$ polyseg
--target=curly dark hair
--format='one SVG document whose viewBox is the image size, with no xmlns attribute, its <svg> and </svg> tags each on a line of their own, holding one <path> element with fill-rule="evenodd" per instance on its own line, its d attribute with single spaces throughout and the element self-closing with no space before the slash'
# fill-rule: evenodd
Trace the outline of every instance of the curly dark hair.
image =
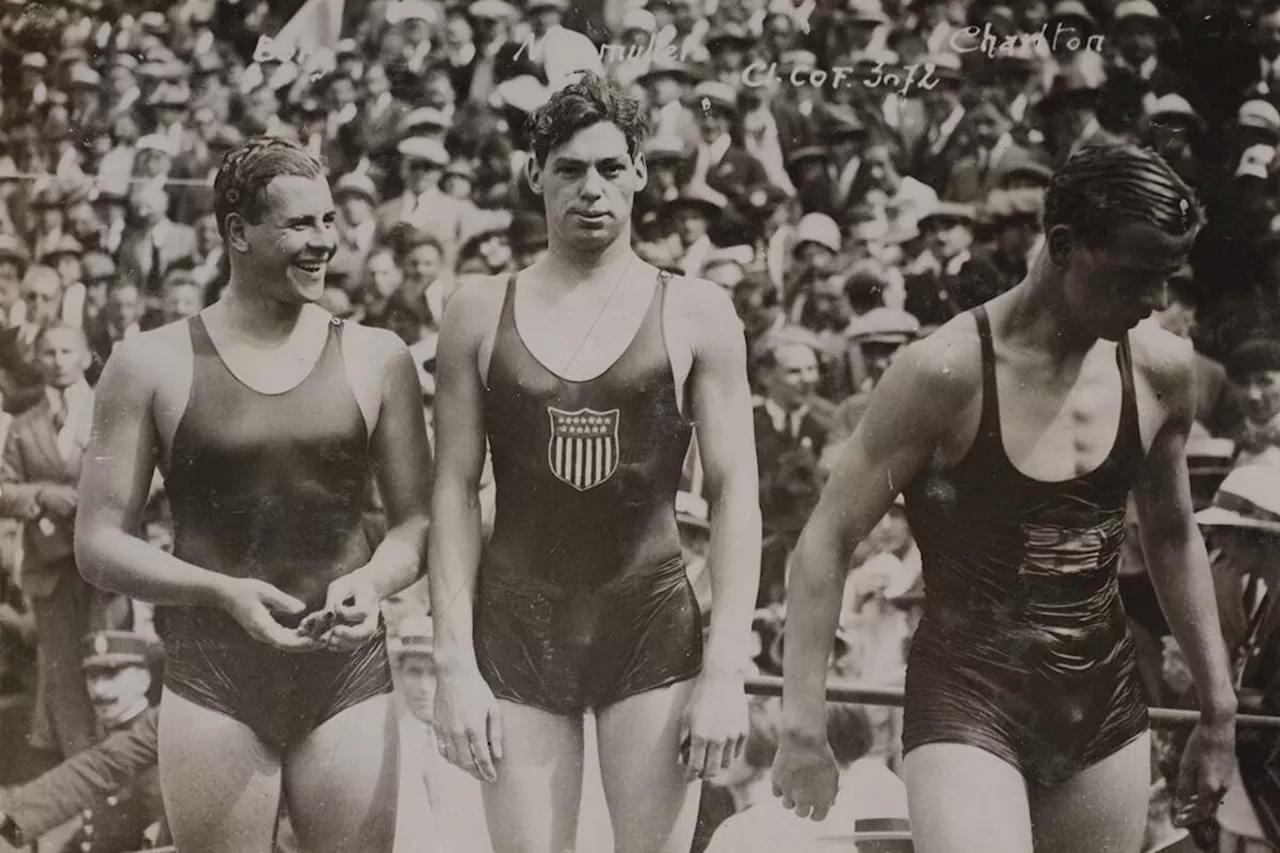
<svg viewBox="0 0 1280 853">
<path fill-rule="evenodd" d="M 1067 225 L 1081 237 L 1085 244 L 1095 248 L 1108 246 L 1121 225 L 1132 222 L 1145 222 L 1171 235 L 1184 236 L 1203 225 L 1205 217 L 1192 189 L 1154 150 L 1127 144 L 1089 146 L 1083 148 L 1055 172 L 1046 194 L 1044 220 L 1045 232 L 1057 225 Z"/>
<path fill-rule="evenodd" d="M 220 237 L 226 238 L 226 219 L 234 212 L 253 224 L 261 223 L 266 207 L 265 189 L 273 179 L 283 176 L 314 178 L 325 176 L 325 169 L 321 162 L 299 143 L 279 137 L 262 136 L 249 139 L 226 154 L 220 166 L 214 182 L 215 212 Z"/>
<path fill-rule="evenodd" d="M 549 153 L 581 130 L 608 121 L 618 127 L 625 136 L 629 154 L 634 158 L 650 130 L 647 112 L 638 100 L 629 96 L 617 85 L 591 72 L 581 72 L 578 79 L 553 94 L 549 100 L 530 115 L 527 124 L 530 147 L 537 163 L 543 165 Z"/>
</svg>

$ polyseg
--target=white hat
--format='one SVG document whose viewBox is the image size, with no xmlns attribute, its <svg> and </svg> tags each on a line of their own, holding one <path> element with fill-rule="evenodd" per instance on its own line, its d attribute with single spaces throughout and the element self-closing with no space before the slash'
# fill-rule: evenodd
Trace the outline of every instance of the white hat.
<svg viewBox="0 0 1280 853">
<path fill-rule="evenodd" d="M 1118 25 L 1123 21 L 1128 20 L 1132 21 L 1145 20 L 1162 27 L 1169 27 L 1169 22 L 1162 15 L 1154 3 L 1150 0 L 1123 0 L 1116 6 L 1113 18 L 1114 23 Z"/>
<path fill-rule="evenodd" d="M 1237 118 L 1238 125 L 1268 130 L 1273 132 L 1280 133 L 1280 111 L 1268 101 L 1260 99 L 1254 99 L 1246 102 L 1240 107 Z"/>
<path fill-rule="evenodd" d="M 1188 119 L 1199 127 L 1204 121 L 1187 100 L 1182 96 L 1175 93 L 1170 93 L 1156 99 L 1149 105 L 1148 114 L 1149 118 L 1181 116 Z"/>
<path fill-rule="evenodd" d="M 411 653 L 432 654 L 434 647 L 434 625 L 430 616 L 404 616 L 397 626 L 395 634 L 387 639 L 387 649 L 392 654 L 402 654 Z"/>
<path fill-rule="evenodd" d="M 174 156 L 173 144 L 167 136 L 153 133 L 141 137 L 136 144 L 136 148 L 139 152 L 145 150 L 154 150 L 165 154 L 170 157 Z"/>
<path fill-rule="evenodd" d="M 410 137 L 401 141 L 397 146 L 398 152 L 405 157 L 434 164 L 443 168 L 449 164 L 450 158 L 447 150 L 443 144 L 436 139 L 428 137 Z"/>
<path fill-rule="evenodd" d="M 636 31 L 643 31 L 651 34 L 656 33 L 657 29 L 656 19 L 652 12 L 644 9 L 633 9 L 626 14 L 622 21 L 621 30 L 624 33 Z"/>
<path fill-rule="evenodd" d="M 1275 465 L 1255 464 L 1237 467 L 1222 482 L 1211 506 L 1195 514 L 1197 522 L 1205 526 L 1250 528 L 1280 535 L 1280 472 Z"/>
<path fill-rule="evenodd" d="M 599 48 L 583 33 L 561 26 L 554 26 L 546 34 L 543 41 L 544 68 L 550 91 L 555 92 L 572 83 L 580 72 L 589 72 L 602 77 L 604 72 Z"/>
<path fill-rule="evenodd" d="M 805 215 L 797 225 L 795 244 L 797 248 L 804 243 L 815 243 L 825 247 L 838 254 L 841 250 L 842 242 L 840 228 L 832 218 L 826 214 L 814 212 Z"/>
<path fill-rule="evenodd" d="M 509 106 L 524 113 L 531 113 L 547 102 L 550 92 L 537 78 L 530 75 L 521 75 L 504 81 L 495 88 L 492 98 L 495 106 Z"/>
</svg>

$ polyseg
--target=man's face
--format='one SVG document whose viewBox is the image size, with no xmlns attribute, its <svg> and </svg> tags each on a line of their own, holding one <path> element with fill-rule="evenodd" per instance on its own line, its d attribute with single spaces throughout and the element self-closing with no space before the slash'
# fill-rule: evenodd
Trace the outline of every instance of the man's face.
<svg viewBox="0 0 1280 853">
<path fill-rule="evenodd" d="M 1271 60 L 1280 57 L 1280 11 L 1276 11 L 1259 18 L 1254 29 L 1255 38 L 1263 56 Z"/>
<path fill-rule="evenodd" d="M 874 385 L 878 383 L 891 364 L 893 359 L 900 350 L 903 343 L 898 342 L 878 341 L 866 341 L 861 344 L 861 350 L 868 375 Z"/>
<path fill-rule="evenodd" d="M 73 205 L 68 208 L 66 214 L 66 223 L 68 232 L 83 244 L 94 242 L 102 225 L 90 201 L 84 201 Z"/>
<path fill-rule="evenodd" d="M 1159 40 L 1156 33 L 1150 26 L 1142 25 L 1136 25 L 1123 28 L 1116 38 L 1118 53 L 1132 66 L 1139 66 L 1149 58 L 1155 55 L 1159 45 Z"/>
<path fill-rule="evenodd" d="M 61 253 L 55 258 L 54 267 L 64 288 L 69 287 L 79 281 L 81 276 L 81 265 L 79 256 L 71 253 Z"/>
<path fill-rule="evenodd" d="M 403 281 L 403 274 L 392 255 L 388 252 L 380 252 L 371 256 L 367 264 L 369 278 L 376 296 L 382 299 L 390 297 L 401 285 Z"/>
<path fill-rule="evenodd" d="M 800 262 L 821 275 L 831 271 L 835 261 L 836 253 L 832 251 L 830 247 L 814 242 L 805 242 L 797 248 L 797 257 Z"/>
<path fill-rule="evenodd" d="M 336 77 L 332 83 L 330 89 L 330 95 L 333 105 L 339 109 L 355 102 L 358 95 L 354 81 L 347 77 Z"/>
<path fill-rule="evenodd" d="M 168 155 L 164 152 L 152 149 L 146 149 L 138 152 L 135 169 L 140 177 L 161 177 L 168 173 L 171 161 Z"/>
<path fill-rule="evenodd" d="M 260 223 L 250 223 L 239 217 L 231 217 L 231 222 L 239 222 L 243 232 L 243 258 L 253 264 L 258 279 L 270 297 L 288 303 L 317 302 L 323 293 L 326 269 L 336 250 L 336 212 L 328 184 L 323 175 L 312 178 L 284 175 L 273 179 L 265 189 L 265 210 Z"/>
<path fill-rule="evenodd" d="M 632 217 L 634 195 L 644 187 L 647 177 L 646 167 L 642 156 L 631 157 L 623 132 L 613 123 L 601 122 L 578 132 L 558 147 L 548 153 L 545 164 L 529 161 L 528 176 L 530 187 L 544 198 L 549 230 L 571 246 L 588 250 L 599 250 L 611 245 L 628 227 Z"/>
<path fill-rule="evenodd" d="M 951 260 L 972 246 L 972 231 L 966 223 L 957 221 L 944 221 L 937 224 L 930 234 L 931 247 L 939 260 Z"/>
<path fill-rule="evenodd" d="M 1147 223 L 1128 223 L 1117 229 L 1108 246 L 1093 248 L 1086 245 L 1065 226 L 1055 226 L 1049 236 L 1051 256 L 1065 267 L 1063 281 L 1066 307 L 1074 321 L 1088 333 L 1107 340 L 1117 341 L 1154 311 L 1162 310 L 1168 303 L 1167 279 L 1183 265 L 1194 240 L 1194 232 L 1176 238 Z"/>
<path fill-rule="evenodd" d="M 113 328 L 117 330 L 125 330 L 140 320 L 142 313 L 142 301 L 136 285 L 129 283 L 120 283 L 109 291 L 105 308 L 107 318 Z"/>
<path fill-rule="evenodd" d="M 222 241 L 219 233 L 216 215 L 210 214 L 200 218 L 195 225 L 197 243 L 199 252 L 203 255 L 207 255 L 216 246 Z"/>
<path fill-rule="evenodd" d="M 369 66 L 361 82 L 369 98 L 375 100 L 384 94 L 390 91 L 390 84 L 384 68 L 380 65 Z"/>
<path fill-rule="evenodd" d="M 1251 422 L 1258 425 L 1266 424 L 1280 414 L 1280 371 L 1257 370 L 1249 373 L 1238 383 L 1245 401 L 1246 415 Z"/>
<path fill-rule="evenodd" d="M 852 316 L 852 309 L 843 288 L 843 283 L 838 276 L 826 276 L 814 282 L 811 296 L 813 309 L 819 321 L 824 329 L 839 330 L 847 326 Z"/>
<path fill-rule="evenodd" d="M 889 150 L 883 145 L 874 145 L 867 149 L 863 156 L 862 168 L 867 172 L 869 187 L 891 193 L 895 191 L 896 173 Z"/>
<path fill-rule="evenodd" d="M 358 226 L 368 222 L 373 216 L 373 208 L 368 199 L 360 195 L 350 193 L 341 197 L 339 202 L 344 218 L 349 225 Z"/>
<path fill-rule="evenodd" d="M 90 357 L 83 336 L 70 329 L 54 329 L 43 336 L 37 352 L 37 358 L 45 383 L 50 386 L 59 389 L 64 389 L 78 382 L 83 376 L 89 365 Z"/>
<path fill-rule="evenodd" d="M 698 118 L 701 135 L 704 141 L 713 142 L 729 131 L 730 125 L 729 116 L 720 108 L 714 106 L 708 109 L 701 109 L 698 113 Z"/>
<path fill-rule="evenodd" d="M 676 231 L 683 246 L 687 247 L 691 246 L 708 233 L 708 222 L 706 213 L 702 208 L 694 206 L 683 206 L 678 209 L 676 216 Z"/>
<path fill-rule="evenodd" d="M 401 176 L 407 188 L 416 196 L 438 187 L 443 171 L 442 165 L 423 159 L 405 157 L 401 165 Z"/>
<path fill-rule="evenodd" d="M 46 327 L 56 323 L 61 311 L 62 287 L 59 278 L 55 275 L 49 275 L 42 272 L 33 273 L 29 272 L 21 285 L 21 293 L 26 306 L 29 321 L 41 327 Z"/>
<path fill-rule="evenodd" d="M 407 703 L 414 716 L 425 722 L 432 722 L 434 714 L 434 703 L 436 688 L 436 671 L 433 659 L 429 655 L 416 653 L 402 654 L 398 668 L 400 685 Z"/>
<path fill-rule="evenodd" d="M 98 721 L 108 727 L 122 722 L 125 715 L 135 708 L 144 700 L 151 681 L 150 671 L 140 666 L 126 666 L 117 668 L 99 667 L 88 668 L 85 673 L 87 690 Z"/>
<path fill-rule="evenodd" d="M 768 389 L 770 398 L 787 410 L 793 410 L 805 403 L 815 390 L 819 377 L 818 361 L 815 353 L 810 347 L 800 344 L 784 344 L 776 350 L 776 364 L 769 370 Z"/>
<path fill-rule="evenodd" d="M 21 296 L 21 268 L 17 261 L 5 258 L 0 258 L 0 306 L 6 310 L 14 304 Z"/>
<path fill-rule="evenodd" d="M 162 308 L 166 323 L 187 318 L 199 313 L 202 307 L 203 299 L 201 291 L 197 285 L 186 282 L 179 282 L 169 286 L 165 291 Z"/>
<path fill-rule="evenodd" d="M 425 244 L 416 247 L 409 251 L 405 258 L 405 278 L 408 282 L 421 286 L 429 286 L 439 275 L 443 265 L 440 250 L 432 244 Z"/>
</svg>

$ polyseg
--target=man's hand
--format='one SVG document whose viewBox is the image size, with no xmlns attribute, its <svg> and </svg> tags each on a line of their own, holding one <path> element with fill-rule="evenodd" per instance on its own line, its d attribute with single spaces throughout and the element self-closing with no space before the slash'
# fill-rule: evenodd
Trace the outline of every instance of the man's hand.
<svg viewBox="0 0 1280 853">
<path fill-rule="evenodd" d="M 222 589 L 220 606 L 235 619 L 248 634 L 258 641 L 287 652 L 308 652 L 323 648 L 322 644 L 285 627 L 272 616 L 273 612 L 296 616 L 305 609 L 304 603 L 286 594 L 271 584 L 252 578 L 228 578 Z"/>
<path fill-rule="evenodd" d="M 58 518 L 71 518 L 75 516 L 78 503 L 78 496 L 76 488 L 70 485 L 52 484 L 41 488 L 37 494 L 37 503 L 44 514 Z"/>
<path fill-rule="evenodd" d="M 704 675 L 698 679 L 683 715 L 680 733 L 681 751 L 679 759 L 686 767 L 686 780 L 711 778 L 730 766 L 733 760 L 741 754 L 745 746 L 748 727 L 747 705 L 741 677 L 717 677 Z"/>
<path fill-rule="evenodd" d="M 1174 824 L 1183 827 L 1212 821 L 1231 781 L 1236 763 L 1236 731 L 1234 715 L 1211 722 L 1203 719 L 1198 723 L 1184 748 L 1174 803 Z"/>
<path fill-rule="evenodd" d="M 792 809 L 801 817 L 810 817 L 816 821 L 824 820 L 834 801 L 838 786 L 839 769 L 834 754 L 824 734 L 804 735 L 783 730 L 772 771 L 773 793 L 782 799 L 784 807 Z"/>
<path fill-rule="evenodd" d="M 361 579 L 356 571 L 335 580 L 328 587 L 325 608 L 336 614 L 339 623 L 319 638 L 332 651 L 350 651 L 359 648 L 375 636 L 379 627 L 380 603 L 377 592 L 371 584 Z"/>
<path fill-rule="evenodd" d="M 433 728 L 439 751 L 448 761 L 483 782 L 494 782 L 498 778 L 494 763 L 501 760 L 503 748 L 500 709 L 493 693 L 476 668 L 472 666 L 458 671 L 439 673 L 435 700 Z"/>
</svg>

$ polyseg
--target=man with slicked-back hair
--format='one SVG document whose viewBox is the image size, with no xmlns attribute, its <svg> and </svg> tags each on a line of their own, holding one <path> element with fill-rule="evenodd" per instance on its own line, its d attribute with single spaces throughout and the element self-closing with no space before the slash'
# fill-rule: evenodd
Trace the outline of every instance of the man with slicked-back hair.
<svg viewBox="0 0 1280 853">
<path fill-rule="evenodd" d="M 1135 651 L 1120 599 L 1116 572 L 1131 491 L 1150 575 L 1195 678 L 1201 716 L 1184 756 L 1176 816 L 1183 826 L 1211 821 L 1234 766 L 1235 699 L 1204 545 L 1193 516 L 1184 446 L 1195 414 L 1194 365 L 1190 343 L 1142 320 L 1167 302 L 1167 280 L 1182 264 L 1204 219 L 1191 191 L 1157 154 L 1130 145 L 1085 147 L 1057 170 L 1046 195 L 1045 246 L 1022 282 L 900 353 L 877 387 L 858 429 L 847 443 L 797 547 L 790 582 L 785 661 L 784 725 L 774 772 L 775 792 L 800 814 L 822 820 L 834 797 L 836 769 L 822 729 L 823 681 L 849 555 L 901 492 L 922 556 L 926 602 L 907 665 L 903 743 L 915 848 L 922 853 L 1099 853 L 1136 853 L 1142 843 L 1150 778 L 1148 717 L 1138 686 Z"/>
</svg>

